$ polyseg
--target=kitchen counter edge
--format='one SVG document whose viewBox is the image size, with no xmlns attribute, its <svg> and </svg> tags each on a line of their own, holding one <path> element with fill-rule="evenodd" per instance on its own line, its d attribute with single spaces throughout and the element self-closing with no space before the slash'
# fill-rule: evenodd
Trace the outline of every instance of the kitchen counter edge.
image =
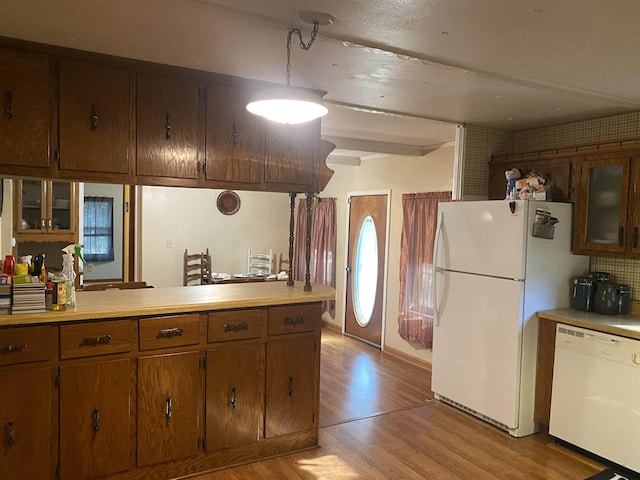
<svg viewBox="0 0 640 480">
<path fill-rule="evenodd" d="M 640 316 L 636 315 L 603 315 L 592 312 L 582 311 L 567 308 L 563 309 L 537 312 L 538 317 L 543 320 L 549 320 L 565 324 L 584 328 L 611 334 L 640 340 Z"/>
<path fill-rule="evenodd" d="M 293 286 L 288 286 L 283 282 L 218 285 L 203 285 L 180 287 L 167 287 L 121 290 L 77 292 L 76 306 L 63 311 L 49 311 L 38 313 L 0 315 L 0 326 L 51 324 L 87 320 L 187 313 L 305 303 L 335 299 L 335 289 L 326 285 L 312 284 L 312 291 L 304 291 L 302 281 Z"/>
</svg>

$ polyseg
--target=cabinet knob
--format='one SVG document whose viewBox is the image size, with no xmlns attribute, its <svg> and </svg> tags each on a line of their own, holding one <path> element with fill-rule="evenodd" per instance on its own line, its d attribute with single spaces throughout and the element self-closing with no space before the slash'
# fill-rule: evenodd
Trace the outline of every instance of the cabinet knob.
<svg viewBox="0 0 640 480">
<path fill-rule="evenodd" d="M 171 138 L 171 122 L 170 115 L 168 114 L 166 114 L 165 131 L 165 136 L 166 140 L 170 140 Z"/>
<path fill-rule="evenodd" d="M 92 416 L 92 427 L 94 434 L 95 434 L 99 433 L 100 427 L 100 413 L 98 408 L 97 407 L 93 409 Z"/>
<path fill-rule="evenodd" d="M 165 414 L 166 421 L 169 422 L 171 421 L 172 413 L 172 398 L 170 395 L 166 397 Z"/>
<path fill-rule="evenodd" d="M 237 396 L 236 389 L 235 387 L 232 387 L 231 392 L 231 397 L 230 406 L 234 411 L 236 407 Z"/>
<path fill-rule="evenodd" d="M 618 245 L 622 247 L 623 245 L 624 247 L 624 228 L 621 224 L 621 226 L 619 226 L 618 239 Z"/>
<path fill-rule="evenodd" d="M 290 376 L 289 379 L 289 388 L 288 395 L 291 397 L 295 396 L 294 395 L 294 380 L 292 376 Z"/>
<path fill-rule="evenodd" d="M 98 118 L 97 105 L 92 103 L 91 107 L 90 128 L 93 131 L 97 130 Z"/>
<path fill-rule="evenodd" d="M 638 244 L 638 227 L 634 227 L 633 231 L 632 240 L 632 248 L 637 248 Z"/>
<path fill-rule="evenodd" d="M 5 118 L 8 119 L 12 119 L 13 117 L 13 110 L 12 91 L 9 90 L 5 92 L 4 100 L 5 106 Z"/>
<path fill-rule="evenodd" d="M 10 446 L 14 445 L 15 441 L 15 438 L 14 421 L 10 419 L 7 425 L 7 445 Z"/>
</svg>

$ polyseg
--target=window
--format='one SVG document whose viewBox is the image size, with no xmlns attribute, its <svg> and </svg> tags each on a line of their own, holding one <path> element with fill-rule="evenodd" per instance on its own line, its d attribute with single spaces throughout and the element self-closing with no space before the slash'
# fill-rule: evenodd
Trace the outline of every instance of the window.
<svg viewBox="0 0 640 480">
<path fill-rule="evenodd" d="M 106 262 L 114 260 L 113 223 L 113 207 L 114 199 L 111 197 L 106 197 L 84 196 L 84 226 L 83 231 L 84 257 L 87 262 Z"/>
</svg>

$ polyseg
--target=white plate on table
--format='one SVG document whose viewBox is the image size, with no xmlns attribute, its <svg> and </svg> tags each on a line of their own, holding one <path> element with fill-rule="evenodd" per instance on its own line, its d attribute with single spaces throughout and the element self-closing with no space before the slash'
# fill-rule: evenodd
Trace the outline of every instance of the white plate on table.
<svg viewBox="0 0 640 480">
<path fill-rule="evenodd" d="M 233 277 L 236 278 L 251 278 L 255 276 L 255 275 L 250 273 L 247 273 L 243 274 L 234 274 Z"/>
</svg>

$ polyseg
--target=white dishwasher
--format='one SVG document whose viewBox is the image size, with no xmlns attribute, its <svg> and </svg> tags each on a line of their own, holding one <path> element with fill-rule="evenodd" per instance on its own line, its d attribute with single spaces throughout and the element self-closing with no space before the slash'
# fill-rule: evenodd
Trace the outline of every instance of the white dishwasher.
<svg viewBox="0 0 640 480">
<path fill-rule="evenodd" d="M 557 324 L 549 433 L 553 436 L 635 471 L 640 471 L 640 341 L 562 324 Z"/>
</svg>

